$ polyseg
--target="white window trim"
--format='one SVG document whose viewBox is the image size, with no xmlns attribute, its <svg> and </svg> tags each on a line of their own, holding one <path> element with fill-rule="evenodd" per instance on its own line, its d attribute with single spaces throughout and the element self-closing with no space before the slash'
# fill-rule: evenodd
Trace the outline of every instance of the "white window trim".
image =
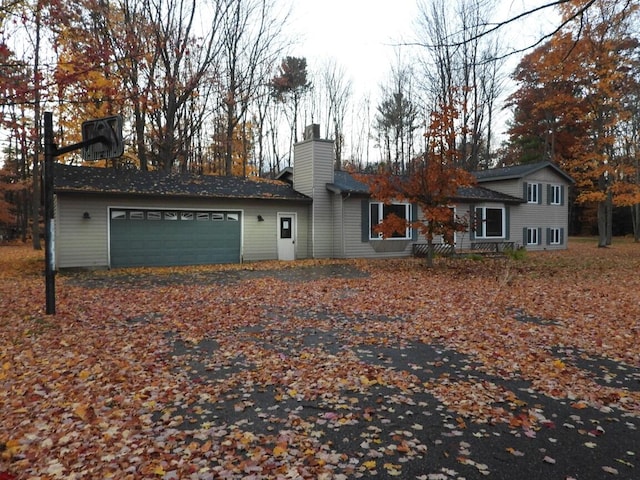
<svg viewBox="0 0 640 480">
<path fill-rule="evenodd" d="M 561 245 L 561 228 L 556 227 L 553 227 L 549 229 L 550 234 L 550 238 L 549 243 L 551 245 Z"/>
<path fill-rule="evenodd" d="M 371 205 L 378 205 L 378 216 L 380 220 L 378 224 L 382 223 L 383 216 L 384 210 L 384 202 L 370 202 L 369 207 L 368 216 L 369 214 L 369 240 L 379 240 L 383 239 L 383 235 L 380 233 L 374 236 L 372 231 L 374 227 L 371 221 Z M 405 206 L 405 217 L 408 221 L 412 221 L 411 216 L 411 204 L 402 202 L 392 202 L 393 205 L 401 205 Z M 405 237 L 388 237 L 384 240 L 402 240 L 404 241 L 412 239 L 412 235 L 411 228 L 407 228 L 405 233 Z"/>
<path fill-rule="evenodd" d="M 551 198 L 549 203 L 551 204 L 549 205 L 561 205 L 562 203 L 562 185 L 552 184 L 550 187 Z"/>
<path fill-rule="evenodd" d="M 478 219 L 476 219 L 476 230 L 474 235 L 476 239 L 502 239 L 506 238 L 506 210 L 504 207 L 496 206 L 476 206 L 474 210 L 474 215 L 476 210 L 480 209 L 483 211 L 482 218 L 478 223 Z M 502 210 L 502 226 L 501 224 L 502 236 L 486 236 L 486 209 L 497 210 Z M 480 227 L 481 233 L 478 232 L 478 226 Z"/>
<path fill-rule="evenodd" d="M 540 189 L 538 183 L 527 183 L 527 204 L 538 204 L 540 196 Z"/>
<path fill-rule="evenodd" d="M 537 227 L 527 227 L 527 234 L 526 245 L 540 245 L 539 230 Z M 530 241 L 531 238 L 535 240 L 536 241 Z"/>
</svg>

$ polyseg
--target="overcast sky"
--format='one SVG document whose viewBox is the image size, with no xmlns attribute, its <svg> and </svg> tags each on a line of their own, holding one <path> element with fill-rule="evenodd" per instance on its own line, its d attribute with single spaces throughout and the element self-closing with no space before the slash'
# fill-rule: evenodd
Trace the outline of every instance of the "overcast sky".
<svg viewBox="0 0 640 480">
<path fill-rule="evenodd" d="M 380 96 L 381 86 L 386 85 L 390 75 L 391 67 L 398 64 L 396 57 L 400 53 L 404 64 L 410 64 L 413 52 L 410 47 L 397 45 L 415 40 L 416 19 L 418 15 L 418 0 L 293 0 L 291 24 L 298 43 L 291 52 L 291 56 L 306 57 L 310 71 L 317 71 L 324 61 L 331 59 L 344 69 L 353 86 L 352 100 L 357 102 L 369 95 L 375 106 Z M 513 49 L 530 45 L 558 24 L 555 9 L 547 8 L 542 13 L 501 29 L 500 34 L 503 43 Z M 499 7 L 495 8 L 493 22 L 503 21 L 542 4 L 549 3 L 549 0 L 499 0 Z M 505 67 L 506 74 L 510 74 L 522 56 L 518 54 L 509 58 Z M 506 120 L 508 113 L 504 110 L 502 122 Z M 497 130 L 502 130 L 503 124 Z"/>
</svg>

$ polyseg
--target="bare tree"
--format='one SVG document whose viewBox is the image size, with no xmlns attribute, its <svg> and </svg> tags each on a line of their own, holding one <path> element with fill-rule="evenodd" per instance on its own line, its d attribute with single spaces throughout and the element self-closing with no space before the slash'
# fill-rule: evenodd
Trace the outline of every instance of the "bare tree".
<svg viewBox="0 0 640 480">
<path fill-rule="evenodd" d="M 460 166 L 468 170 L 474 170 L 489 163 L 488 158 L 492 132 L 491 123 L 496 102 L 501 92 L 501 62 L 495 59 L 499 56 L 499 45 L 495 39 L 480 35 L 488 17 L 495 5 L 494 1 L 475 0 L 471 1 L 460 0 L 456 3 L 444 0 L 421 1 L 417 33 L 422 39 L 421 44 L 427 46 L 423 63 L 423 85 L 430 108 L 436 110 L 445 106 L 452 106 L 458 110 L 458 122 L 460 127 L 451 132 L 457 139 L 457 148 L 461 154 L 459 160 Z"/>
<path fill-rule="evenodd" d="M 414 152 L 415 132 L 418 127 L 418 103 L 412 88 L 412 71 L 398 60 L 398 66 L 392 69 L 389 85 L 383 88 L 381 103 L 377 106 L 377 114 L 375 120 L 375 128 L 378 133 L 379 143 L 383 152 L 383 159 L 395 173 L 405 173 Z"/>
<path fill-rule="evenodd" d="M 290 123 L 291 131 L 291 140 L 289 143 L 289 158 L 291 158 L 292 144 L 298 141 L 298 122 L 299 108 L 302 101 L 305 96 L 312 88 L 312 83 L 308 80 L 307 59 L 303 58 L 287 56 L 280 65 L 278 74 L 271 80 L 272 92 L 275 98 L 286 106 L 291 115 Z"/>
<path fill-rule="evenodd" d="M 341 170 L 345 144 L 345 122 L 352 93 L 352 83 L 343 67 L 339 66 L 334 59 L 324 62 L 319 73 L 319 83 L 315 90 L 315 97 L 321 111 L 320 118 L 325 119 L 326 129 L 325 137 L 333 139 L 335 143 L 335 169 Z"/>
<path fill-rule="evenodd" d="M 289 14 L 280 17 L 275 15 L 275 0 L 236 0 L 222 22 L 222 52 L 224 63 L 220 80 L 222 90 L 221 99 L 226 122 L 225 135 L 225 175 L 231 175 L 234 143 L 233 139 L 236 135 L 236 127 L 241 123 L 245 124 L 249 119 L 247 115 L 253 102 L 259 97 L 262 85 L 266 83 L 266 76 L 282 53 L 283 45 L 280 39 Z M 246 148 L 249 139 L 241 135 L 242 143 Z"/>
<path fill-rule="evenodd" d="M 154 76 L 149 78 L 150 88 L 157 93 L 155 100 L 155 108 L 149 112 L 152 123 L 152 134 L 155 144 L 152 151 L 159 169 L 167 171 L 173 167 L 178 157 L 185 154 L 185 144 L 179 136 L 181 124 L 187 117 L 186 108 L 192 95 L 196 94 L 203 85 L 203 80 L 213 71 L 221 49 L 220 35 L 221 23 L 232 0 L 214 0 L 207 10 L 207 25 L 200 25 L 195 22 L 203 17 L 197 14 L 199 2 L 195 0 L 186 1 L 178 0 L 145 0 L 144 11 L 153 29 L 151 40 L 157 56 L 157 69 Z"/>
</svg>

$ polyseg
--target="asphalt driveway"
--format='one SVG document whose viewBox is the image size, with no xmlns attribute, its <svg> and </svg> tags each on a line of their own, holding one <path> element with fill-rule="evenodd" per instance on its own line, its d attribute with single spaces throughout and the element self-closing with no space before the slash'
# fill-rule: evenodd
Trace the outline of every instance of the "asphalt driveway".
<svg viewBox="0 0 640 480">
<path fill-rule="evenodd" d="M 156 410 L 152 417 L 160 444 L 177 456 L 189 457 L 200 471 L 192 478 L 393 478 L 438 480 L 487 478 L 496 479 L 640 479 L 640 411 L 620 395 L 608 402 L 587 400 L 567 390 L 551 394 L 518 368 L 483 362 L 480 357 L 455 350 L 445 336 L 403 335 L 403 324 L 410 315 L 402 311 L 359 311 L 355 306 L 371 273 L 351 264 L 329 264 L 287 269 L 164 275 L 69 276 L 65 283 L 95 289 L 119 287 L 127 289 L 184 288 L 206 284 L 221 295 L 224 289 L 235 287 L 259 318 L 220 329 L 214 320 L 209 331 L 190 339 L 171 330 L 164 333 L 170 347 L 164 359 L 190 389 Z M 562 372 L 570 367 L 596 384 L 621 392 L 640 392 L 640 367 L 596 355 L 573 345 L 547 344 L 544 352 Z M 513 309 L 509 320 L 525 331 L 543 332 L 557 327 L 557 321 Z M 152 324 L 165 315 L 160 311 L 127 319 L 132 328 Z M 251 295 L 254 290 L 270 288 L 291 290 L 287 296 Z M 310 304 L 299 300 L 321 291 L 325 300 Z M 164 479 L 180 477 L 167 468 Z"/>
</svg>

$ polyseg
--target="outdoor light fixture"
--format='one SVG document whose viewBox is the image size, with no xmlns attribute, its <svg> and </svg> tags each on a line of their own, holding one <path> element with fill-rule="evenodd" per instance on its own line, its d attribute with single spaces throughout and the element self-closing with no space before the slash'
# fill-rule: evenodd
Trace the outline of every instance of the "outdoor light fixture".
<svg viewBox="0 0 640 480">
<path fill-rule="evenodd" d="M 258 215 L 257 218 L 258 221 L 260 222 L 264 221 L 264 219 L 262 215 Z"/>
<path fill-rule="evenodd" d="M 86 210 L 83 214 L 82 218 L 86 220 L 91 219 L 90 213 L 87 211 Z"/>
</svg>

